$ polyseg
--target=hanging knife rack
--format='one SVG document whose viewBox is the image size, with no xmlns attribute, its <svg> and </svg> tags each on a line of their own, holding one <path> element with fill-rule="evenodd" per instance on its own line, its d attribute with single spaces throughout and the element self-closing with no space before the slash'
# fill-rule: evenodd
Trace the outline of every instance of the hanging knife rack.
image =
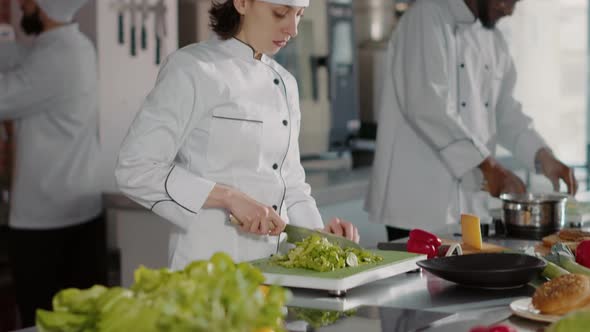
<svg viewBox="0 0 590 332">
<path fill-rule="evenodd" d="M 163 41 L 167 34 L 167 30 L 166 17 L 167 7 L 163 0 L 149 1 L 151 0 L 117 0 L 111 3 L 111 7 L 117 14 L 117 40 L 120 45 L 126 45 L 126 35 L 129 39 L 129 45 L 130 55 L 133 57 L 137 56 L 137 30 L 138 16 L 140 19 L 140 34 L 139 38 L 141 50 L 148 50 L 148 33 L 146 23 L 150 15 L 154 15 L 154 19 L 153 34 L 155 64 L 157 65 L 161 64 L 162 49 L 164 45 Z M 126 34 L 126 19 L 129 19 L 129 32 L 128 37 Z"/>
</svg>

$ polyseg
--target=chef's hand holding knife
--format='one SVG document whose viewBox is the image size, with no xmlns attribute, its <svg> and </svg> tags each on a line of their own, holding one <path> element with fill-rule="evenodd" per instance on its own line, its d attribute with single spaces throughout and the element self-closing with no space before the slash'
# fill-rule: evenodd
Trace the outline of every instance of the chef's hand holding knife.
<svg viewBox="0 0 590 332">
<path fill-rule="evenodd" d="M 230 214 L 231 222 L 245 232 L 260 235 L 279 235 L 284 229 L 286 224 L 273 208 L 265 205 L 255 200 L 244 193 L 227 186 L 216 184 L 210 194 L 204 205 L 205 208 L 222 208 L 227 210 Z M 359 236 L 358 229 L 350 222 L 334 217 L 322 231 L 340 236 L 359 243 Z"/>
<path fill-rule="evenodd" d="M 568 190 L 568 194 L 575 195 L 578 189 L 578 185 L 574 175 L 573 169 L 567 166 L 557 159 L 549 149 L 545 148 L 541 148 L 536 154 L 535 159 L 540 168 L 540 172 L 550 180 L 553 186 L 554 191 L 559 191 L 560 185 L 560 179 L 566 183 Z"/>
<path fill-rule="evenodd" d="M 515 193 L 517 194 L 526 192 L 526 187 L 522 180 L 519 177 L 509 170 L 505 168 L 492 157 L 488 157 L 479 165 L 484 177 L 484 181 L 483 190 L 487 191 L 494 197 L 498 197 L 503 193 Z"/>
<path fill-rule="evenodd" d="M 204 205 L 205 208 L 222 208 L 227 210 L 230 214 L 230 218 L 235 218 L 231 221 L 244 232 L 261 235 L 279 235 L 284 229 L 286 224 L 273 208 L 260 203 L 244 193 L 224 185 L 216 184 L 210 194 Z"/>
</svg>

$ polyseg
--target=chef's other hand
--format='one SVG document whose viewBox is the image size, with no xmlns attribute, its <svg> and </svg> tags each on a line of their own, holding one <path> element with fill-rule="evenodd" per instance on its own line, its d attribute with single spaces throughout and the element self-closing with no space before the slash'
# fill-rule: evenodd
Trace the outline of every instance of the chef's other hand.
<svg viewBox="0 0 590 332">
<path fill-rule="evenodd" d="M 244 193 L 227 186 L 216 184 L 210 194 L 204 206 L 206 208 L 223 208 L 227 210 L 233 218 L 232 222 L 244 232 L 262 235 L 270 234 L 271 235 L 279 235 L 284 229 L 286 224 L 273 208 L 260 203 Z"/>
<path fill-rule="evenodd" d="M 359 242 L 360 238 L 357 227 L 350 222 L 343 220 L 339 218 L 333 218 L 324 229 L 325 232 L 337 235 L 353 241 L 357 243 Z"/>
<path fill-rule="evenodd" d="M 494 197 L 498 197 L 503 193 L 526 193 L 526 187 L 522 180 L 512 172 L 501 165 L 492 157 L 488 157 L 479 165 L 484 177 L 485 182 L 483 190 L 487 191 Z"/>
<path fill-rule="evenodd" d="M 568 189 L 568 193 L 572 195 L 576 194 L 578 187 L 577 182 L 575 178 L 573 169 L 567 166 L 557 159 L 554 156 L 550 150 L 546 148 L 542 148 L 536 153 L 535 160 L 540 166 L 540 170 L 552 183 L 554 191 L 559 191 L 560 184 L 559 179 L 563 180 L 566 184 Z"/>
</svg>

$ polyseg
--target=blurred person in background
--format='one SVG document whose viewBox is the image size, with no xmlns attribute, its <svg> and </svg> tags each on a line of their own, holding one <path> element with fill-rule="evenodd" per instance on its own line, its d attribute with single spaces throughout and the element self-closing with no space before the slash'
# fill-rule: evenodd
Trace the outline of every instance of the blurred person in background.
<svg viewBox="0 0 590 332">
<path fill-rule="evenodd" d="M 61 289 L 71 287 L 86 288 L 98 283 L 106 284 L 106 240 L 100 191 L 96 181 L 99 149 L 98 132 L 97 69 L 96 53 L 93 45 L 79 30 L 78 25 L 72 22 L 73 16 L 83 5 L 86 0 L 18 0 L 22 11 L 21 28 L 27 34 L 35 37 L 33 44 L 27 47 L 13 42 L 0 43 L 0 120 L 14 120 L 16 129 L 16 154 L 12 186 L 9 222 L 10 232 L 10 254 L 16 288 L 17 302 L 24 327 L 34 325 L 36 308 L 51 309 L 51 297 Z"/>
<path fill-rule="evenodd" d="M 533 121 L 523 113 L 521 105 L 514 97 L 516 71 L 505 40 L 495 24 L 502 18 L 511 15 L 518 0 L 418 0 L 405 13 L 391 38 L 386 58 L 385 78 L 378 118 L 379 129 L 373 171 L 365 207 L 373 222 L 387 225 L 389 240 L 406 237 L 414 227 L 434 231 L 442 229 L 445 225 L 459 223 L 460 213 L 471 213 L 489 221 L 488 199 L 490 194 L 497 197 L 502 193 L 525 193 L 527 188 L 515 174 L 498 163 L 494 157 L 497 144 L 504 146 L 529 169 L 545 175 L 552 183 L 555 190 L 559 190 L 560 179 L 564 181 L 570 194 L 576 194 L 577 184 L 573 171 L 555 157 L 544 140 L 533 127 Z"/>
</svg>

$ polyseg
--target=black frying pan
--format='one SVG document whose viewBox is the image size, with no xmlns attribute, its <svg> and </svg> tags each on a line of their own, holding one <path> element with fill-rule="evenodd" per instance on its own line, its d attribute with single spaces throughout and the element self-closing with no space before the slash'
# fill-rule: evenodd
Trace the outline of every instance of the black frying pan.
<svg viewBox="0 0 590 332">
<path fill-rule="evenodd" d="M 424 269 L 441 278 L 464 286 L 482 288 L 495 288 L 499 289 L 520 287 L 526 284 L 534 278 L 545 268 L 546 264 L 543 260 L 529 255 L 514 253 L 482 253 L 438 258 L 425 260 L 417 262 L 417 265 Z"/>
</svg>

